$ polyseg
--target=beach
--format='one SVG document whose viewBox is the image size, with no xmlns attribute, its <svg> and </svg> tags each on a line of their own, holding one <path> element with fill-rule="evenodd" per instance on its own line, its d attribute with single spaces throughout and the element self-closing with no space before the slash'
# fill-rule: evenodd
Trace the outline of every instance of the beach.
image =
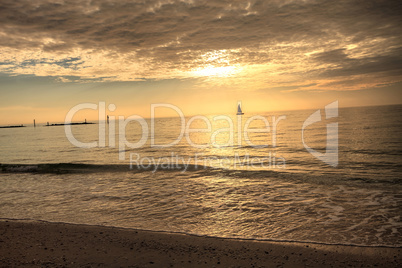
<svg viewBox="0 0 402 268">
<path fill-rule="evenodd" d="M 134 229 L 62 223 L 54 223 L 42 221 L 1 219 L 0 224 L 0 267 L 135 267 L 398 267 L 402 264 L 401 248 L 383 247 L 367 247 L 308 243 L 278 242 L 206 237 L 175 233 L 148 231 Z"/>
<path fill-rule="evenodd" d="M 213 1 L 174 0 L 138 1 L 98 0 L 94 1 L 4 0 L 0 2 L 0 93 L 0 267 L 370 267 L 402 267 L 402 32 L 401 1 L 377 0 L 303 1 L 299 0 Z"/>
</svg>

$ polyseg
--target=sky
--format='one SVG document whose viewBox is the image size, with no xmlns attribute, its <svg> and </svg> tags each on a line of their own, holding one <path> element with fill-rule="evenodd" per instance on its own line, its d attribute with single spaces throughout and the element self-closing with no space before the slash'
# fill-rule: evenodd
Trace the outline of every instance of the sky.
<svg viewBox="0 0 402 268">
<path fill-rule="evenodd" d="M 402 2 L 390 0 L 349 0 L 345 1 L 285 0 L 260 1 L 256 0 L 158 0 L 135 1 L 117 0 L 1 0 L 0 8 L 0 125 L 39 122 L 62 122 L 70 109 L 81 103 L 97 103 L 116 104 L 116 110 L 110 114 L 127 116 L 136 114 L 147 117 L 152 103 L 170 103 L 180 108 L 185 115 L 220 113 L 236 113 L 237 101 L 241 102 L 245 113 L 268 111 L 323 108 L 327 104 L 338 99 L 340 107 L 402 104 Z M 74 119 L 96 119 L 95 111 L 81 111 Z M 159 114 L 168 116 L 172 111 Z"/>
</svg>

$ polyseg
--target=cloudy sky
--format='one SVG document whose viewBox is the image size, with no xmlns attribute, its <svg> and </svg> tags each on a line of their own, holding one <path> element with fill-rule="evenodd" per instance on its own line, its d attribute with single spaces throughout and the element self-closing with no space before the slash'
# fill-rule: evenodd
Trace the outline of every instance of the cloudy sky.
<svg viewBox="0 0 402 268">
<path fill-rule="evenodd" d="M 319 108 L 337 99 L 342 106 L 382 105 L 402 103 L 402 36 L 402 1 L 342 0 L 333 1 L 297 0 L 215 0 L 146 0 L 142 1 L 110 0 L 1 0 L 0 5 L 0 124 L 31 122 L 34 117 L 40 122 L 62 121 L 70 108 L 79 103 L 104 101 L 117 105 L 116 114 L 128 115 L 137 114 L 146 116 L 151 103 L 171 103 L 180 107 L 186 115 L 227 112 L 235 110 L 237 101 L 241 99 L 244 109 L 250 112 L 277 110 Z"/>
</svg>

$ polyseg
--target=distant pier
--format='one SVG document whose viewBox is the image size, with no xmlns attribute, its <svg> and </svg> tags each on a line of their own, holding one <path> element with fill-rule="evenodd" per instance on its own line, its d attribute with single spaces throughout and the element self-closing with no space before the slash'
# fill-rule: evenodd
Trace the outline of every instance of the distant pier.
<svg viewBox="0 0 402 268">
<path fill-rule="evenodd" d="M 57 123 L 49 124 L 49 122 L 48 121 L 46 125 L 43 126 L 57 126 L 74 125 L 82 125 L 97 124 L 92 122 L 87 122 L 86 119 L 84 122 L 62 123 Z M 16 125 L 4 126 L 0 126 L 0 130 L 2 128 L 17 128 L 26 127 L 26 126 L 22 124 L 20 125 Z M 36 123 L 34 119 L 34 122 L 33 127 L 36 127 Z"/>
<path fill-rule="evenodd" d="M 44 126 L 58 126 L 73 125 L 81 125 L 94 124 L 96 123 L 88 122 L 87 123 L 86 118 L 84 122 L 68 123 L 61 123 L 49 124 L 49 122 L 46 122 L 48 123 Z"/>
<path fill-rule="evenodd" d="M 12 126 L 0 126 L 0 128 L 16 128 L 25 127 L 27 126 L 21 125 L 14 125 Z"/>
</svg>

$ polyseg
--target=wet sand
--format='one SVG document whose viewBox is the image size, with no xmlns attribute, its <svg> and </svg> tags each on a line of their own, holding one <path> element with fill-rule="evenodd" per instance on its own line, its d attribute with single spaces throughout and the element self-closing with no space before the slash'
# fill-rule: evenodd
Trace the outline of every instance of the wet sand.
<svg viewBox="0 0 402 268">
<path fill-rule="evenodd" d="M 338 245 L 325 245 L 308 243 L 264 242 L 249 240 L 225 239 L 161 232 L 157 232 L 120 228 L 22 220 L 11 220 L 1 219 L 0 224 L 0 267 L 135 267 L 397 267 L 402 265 L 401 248 L 344 246 Z"/>
</svg>

